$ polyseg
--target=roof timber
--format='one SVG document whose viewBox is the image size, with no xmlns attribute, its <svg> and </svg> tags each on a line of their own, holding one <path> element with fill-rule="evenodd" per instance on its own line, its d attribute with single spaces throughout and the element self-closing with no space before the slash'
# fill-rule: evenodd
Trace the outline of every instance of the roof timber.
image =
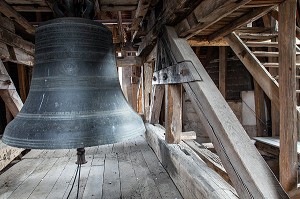
<svg viewBox="0 0 300 199">
<path fill-rule="evenodd" d="M 180 23 L 176 25 L 176 29 L 179 36 L 189 38 L 193 36 L 198 34 L 200 32 L 213 24 L 217 21 L 228 15 L 238 9 L 242 6 L 251 1 L 252 0 L 243 0 L 238 3 L 234 0 L 227 1 L 229 0 L 215 1 L 205 0 L 200 3 L 187 18 L 181 21 Z"/>
<path fill-rule="evenodd" d="M 235 20 L 231 23 L 225 26 L 219 30 L 209 36 L 208 39 L 211 40 L 219 39 L 224 36 L 230 33 L 236 29 L 247 23 L 254 21 L 264 15 L 271 10 L 273 10 L 271 9 L 277 5 L 273 5 L 273 6 L 264 7 L 252 9 L 250 12 Z"/>
<path fill-rule="evenodd" d="M 194 46 L 199 46 L 203 44 L 206 46 L 227 46 L 228 44 L 222 41 L 222 37 L 228 34 L 246 24 L 257 19 L 265 14 L 280 3 L 283 1 L 281 0 L 267 0 L 263 1 L 253 0 L 248 0 L 234 1 L 236 0 L 227 1 L 223 0 L 219 1 L 204 0 L 194 5 L 194 10 L 185 13 L 186 17 L 180 21 L 172 20 L 170 13 L 176 14 L 179 10 L 173 9 L 169 10 L 169 15 L 163 15 L 163 12 L 157 15 L 163 17 L 157 17 L 157 18 L 155 27 L 148 31 L 147 35 L 143 38 L 138 51 L 139 55 L 147 55 L 152 49 L 156 41 L 157 32 L 160 27 L 165 24 L 168 24 L 167 21 L 174 21 L 175 28 L 180 37 L 184 37 L 190 40 L 189 43 Z M 184 6 L 182 6 L 180 11 L 184 10 Z M 216 42 L 212 40 L 217 40 Z"/>
<path fill-rule="evenodd" d="M 156 20 L 150 28 L 149 26 L 149 30 L 147 34 L 143 39 L 141 44 L 139 47 L 138 51 L 138 55 L 148 55 L 152 50 L 156 42 L 156 39 L 158 32 L 162 26 L 166 24 L 170 25 L 174 25 L 184 16 L 189 12 L 191 11 L 194 6 L 198 4 L 199 1 L 186 0 L 186 1 L 181 0 L 177 0 L 175 1 L 163 1 L 164 5 L 162 11 L 155 16 Z M 160 6 L 162 5 L 157 5 Z"/>
<path fill-rule="evenodd" d="M 9 18 L 13 19 L 15 21 L 23 27 L 26 31 L 27 32 L 31 34 L 34 34 L 35 30 L 35 28 L 21 15 L 8 4 L 3 0 L 0 0 L 0 12 L 2 13 Z"/>
</svg>

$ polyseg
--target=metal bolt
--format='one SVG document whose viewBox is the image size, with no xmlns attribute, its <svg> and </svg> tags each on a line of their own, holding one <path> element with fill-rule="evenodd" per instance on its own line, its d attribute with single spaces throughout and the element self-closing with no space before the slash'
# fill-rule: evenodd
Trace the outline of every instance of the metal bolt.
<svg viewBox="0 0 300 199">
<path fill-rule="evenodd" d="M 164 73 L 163 76 L 163 80 L 166 80 L 168 77 L 166 73 Z"/>
</svg>

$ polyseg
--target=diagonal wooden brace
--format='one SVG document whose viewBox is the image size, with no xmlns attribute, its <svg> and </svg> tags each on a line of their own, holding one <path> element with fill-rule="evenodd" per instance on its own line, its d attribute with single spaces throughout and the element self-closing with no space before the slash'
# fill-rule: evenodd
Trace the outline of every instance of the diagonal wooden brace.
<svg viewBox="0 0 300 199">
<path fill-rule="evenodd" d="M 172 52 L 177 62 L 188 60 L 192 62 L 195 66 L 198 73 L 201 74 L 203 81 L 199 81 L 182 83 L 193 104 L 195 109 L 201 120 L 222 161 L 227 172 L 234 186 L 240 197 L 244 199 L 263 198 L 289 198 L 265 161 L 252 143 L 249 137 L 231 109 L 221 94 L 186 40 L 178 37 L 173 27 L 167 27 L 165 32 L 169 39 Z"/>
</svg>

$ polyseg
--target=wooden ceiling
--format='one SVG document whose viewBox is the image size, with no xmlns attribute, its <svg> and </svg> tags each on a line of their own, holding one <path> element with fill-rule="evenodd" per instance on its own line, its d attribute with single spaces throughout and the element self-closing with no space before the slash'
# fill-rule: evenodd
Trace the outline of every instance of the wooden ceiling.
<svg viewBox="0 0 300 199">
<path fill-rule="evenodd" d="M 248 23 L 260 17 L 275 8 L 282 0 L 220 0 L 218 1 L 210 0 L 110 0 L 13 0 L 0 0 L 0 12 L 15 21 L 20 30 L 24 30 L 29 34 L 34 34 L 34 27 L 40 23 L 56 17 L 55 10 L 55 6 L 62 7 L 66 2 L 89 3 L 93 3 L 93 10 L 90 16 L 93 20 L 97 20 L 108 26 L 113 34 L 113 39 L 117 49 L 129 49 L 137 51 L 139 56 L 147 56 L 152 50 L 155 45 L 157 34 L 160 29 L 163 25 L 170 25 L 175 26 L 178 35 L 193 41 L 199 41 L 214 42 L 231 32 Z"/>
</svg>

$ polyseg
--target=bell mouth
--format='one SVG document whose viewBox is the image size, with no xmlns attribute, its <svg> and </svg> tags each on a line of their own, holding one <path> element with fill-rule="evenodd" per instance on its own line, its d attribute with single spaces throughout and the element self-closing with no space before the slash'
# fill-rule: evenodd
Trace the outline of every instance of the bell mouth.
<svg viewBox="0 0 300 199">
<path fill-rule="evenodd" d="M 37 119 L 17 117 L 7 126 L 4 134 L 2 140 L 5 144 L 19 148 L 38 149 L 68 149 L 89 147 L 93 146 L 117 143 L 118 142 L 122 142 L 136 137 L 143 134 L 145 132 L 145 128 L 141 118 L 134 118 L 129 113 L 115 117 L 110 117 L 106 116 L 86 119 L 87 121 L 81 119 L 77 120 L 62 120 L 58 119 L 54 120 L 46 120 L 45 118 Z M 113 125 L 108 125 L 107 121 L 115 124 Z M 104 121 L 104 117 L 109 119 Z"/>
</svg>

